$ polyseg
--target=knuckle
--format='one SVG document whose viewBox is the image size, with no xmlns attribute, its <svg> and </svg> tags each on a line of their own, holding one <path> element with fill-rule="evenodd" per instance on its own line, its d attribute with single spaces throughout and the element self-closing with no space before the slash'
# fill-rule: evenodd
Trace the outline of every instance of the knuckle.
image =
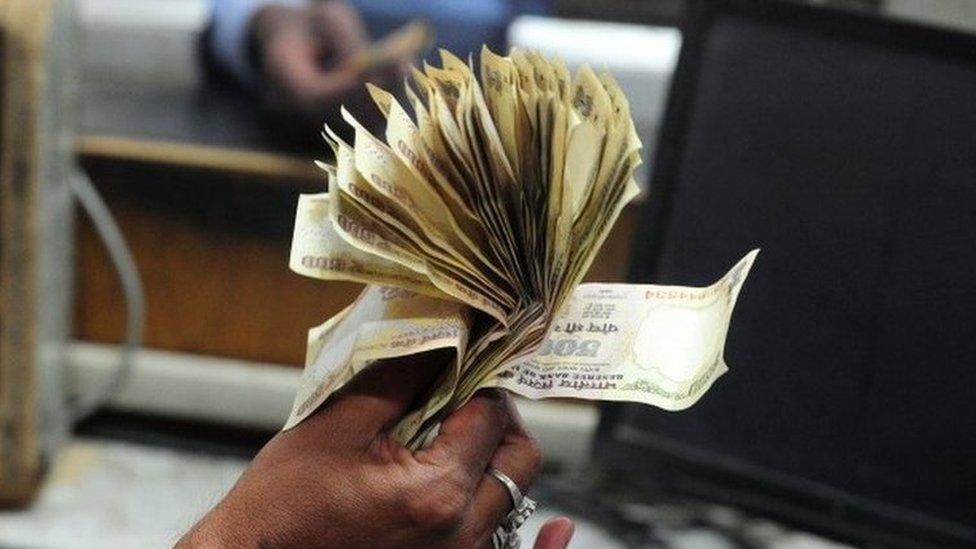
<svg viewBox="0 0 976 549">
<path fill-rule="evenodd" d="M 500 393 L 496 392 L 482 394 L 484 406 L 480 408 L 482 417 L 487 424 L 503 424 L 507 423 L 507 406 Z"/>
<path fill-rule="evenodd" d="M 493 403 L 489 403 L 484 406 L 478 408 L 479 421 L 481 425 L 493 426 L 501 422 L 503 418 L 497 406 Z"/>
</svg>

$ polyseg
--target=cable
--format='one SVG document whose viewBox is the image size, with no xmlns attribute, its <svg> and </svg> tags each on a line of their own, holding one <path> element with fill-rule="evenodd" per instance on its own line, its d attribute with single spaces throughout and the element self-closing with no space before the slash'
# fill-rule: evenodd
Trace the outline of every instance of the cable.
<svg viewBox="0 0 976 549">
<path fill-rule="evenodd" d="M 68 177 L 70 187 L 91 220 L 96 230 L 106 247 L 121 284 L 126 305 L 126 324 L 124 340 L 120 349 L 118 366 L 104 387 L 87 395 L 78 395 L 72 404 L 70 412 L 73 423 L 89 416 L 106 404 L 127 382 L 131 374 L 136 352 L 142 343 L 145 311 L 143 285 L 132 256 L 120 230 L 105 203 L 86 174 L 77 169 Z"/>
</svg>

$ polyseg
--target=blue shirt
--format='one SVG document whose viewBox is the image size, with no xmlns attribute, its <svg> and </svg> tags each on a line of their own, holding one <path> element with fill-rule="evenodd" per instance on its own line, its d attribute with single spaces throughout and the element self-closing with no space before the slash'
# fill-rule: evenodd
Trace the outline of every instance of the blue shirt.
<svg viewBox="0 0 976 549">
<path fill-rule="evenodd" d="M 510 21 L 517 15 L 527 13 L 545 13 L 547 0 L 348 0 L 349 4 L 358 10 L 373 38 L 381 37 L 414 18 L 426 19 L 435 31 L 435 45 L 449 50 L 465 59 L 469 53 L 477 55 L 482 43 L 501 53 L 505 47 L 505 32 Z M 214 0 L 211 33 L 209 46 L 218 62 L 243 82 L 253 82 L 254 76 L 248 53 L 247 43 L 250 21 L 259 8 L 269 4 L 296 6 L 308 5 L 309 0 Z"/>
</svg>

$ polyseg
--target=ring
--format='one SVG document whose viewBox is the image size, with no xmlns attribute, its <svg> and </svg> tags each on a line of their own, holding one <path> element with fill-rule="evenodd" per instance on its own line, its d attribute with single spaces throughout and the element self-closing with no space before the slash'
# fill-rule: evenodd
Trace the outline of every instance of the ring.
<svg viewBox="0 0 976 549">
<path fill-rule="evenodd" d="M 502 519 L 501 523 L 492 536 L 493 548 L 498 549 L 517 549 L 520 545 L 520 539 L 516 531 L 528 518 L 535 510 L 537 505 L 535 501 L 523 495 L 516 483 L 508 476 L 494 468 L 488 468 L 488 474 L 502 483 L 507 490 L 513 502 L 513 509 Z"/>
</svg>

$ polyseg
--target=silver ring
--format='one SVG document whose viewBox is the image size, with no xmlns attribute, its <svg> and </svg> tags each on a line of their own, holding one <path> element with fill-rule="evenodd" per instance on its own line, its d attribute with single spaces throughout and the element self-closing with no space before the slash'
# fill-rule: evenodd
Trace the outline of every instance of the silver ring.
<svg viewBox="0 0 976 549">
<path fill-rule="evenodd" d="M 505 516 L 492 536 L 493 548 L 498 549 L 516 549 L 520 547 L 520 539 L 516 531 L 536 509 L 537 505 L 535 501 L 523 495 L 516 483 L 509 477 L 495 468 L 489 468 L 487 472 L 501 483 L 507 490 L 513 502 L 513 509 Z"/>
</svg>

